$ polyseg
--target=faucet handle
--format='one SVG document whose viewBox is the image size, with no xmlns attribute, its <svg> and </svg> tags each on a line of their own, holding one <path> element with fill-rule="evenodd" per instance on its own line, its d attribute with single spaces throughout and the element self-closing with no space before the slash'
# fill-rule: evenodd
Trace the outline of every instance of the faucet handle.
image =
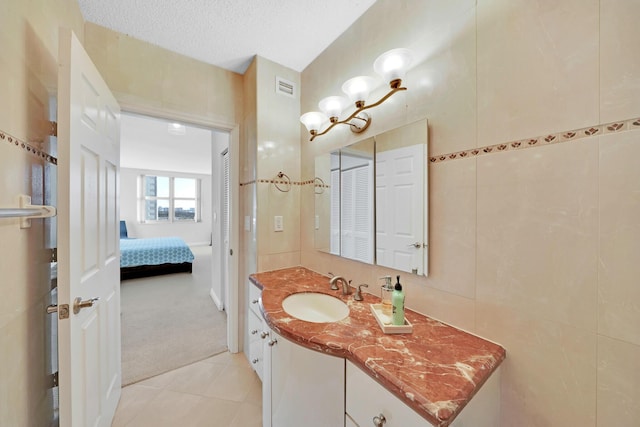
<svg viewBox="0 0 640 427">
<path fill-rule="evenodd" d="M 329 282 L 331 286 L 330 289 L 333 290 L 338 290 L 339 288 L 336 282 L 342 277 L 338 276 L 335 276 L 331 273 L 329 273 L 331 276 L 330 282 Z"/>
<path fill-rule="evenodd" d="M 358 286 L 356 292 L 354 296 L 354 300 L 359 301 L 363 301 L 362 290 L 361 288 L 364 287 L 368 287 L 368 284 L 364 283 L 359 285 Z"/>
</svg>

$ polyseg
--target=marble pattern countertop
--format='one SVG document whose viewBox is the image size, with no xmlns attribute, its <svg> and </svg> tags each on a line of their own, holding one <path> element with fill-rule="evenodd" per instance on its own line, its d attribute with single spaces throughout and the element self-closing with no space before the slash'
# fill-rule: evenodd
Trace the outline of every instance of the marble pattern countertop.
<svg viewBox="0 0 640 427">
<path fill-rule="evenodd" d="M 284 337 L 307 348 L 350 360 L 431 423 L 436 426 L 448 426 L 504 359 L 507 352 L 501 346 L 410 310 L 405 310 L 405 316 L 413 325 L 413 332 L 409 334 L 384 334 L 370 310 L 369 304 L 380 302 L 379 297 L 363 292 L 364 301 L 355 301 L 352 295 L 342 296 L 342 290 L 332 291 L 327 277 L 302 267 L 296 267 L 250 275 L 250 281 L 262 289 L 261 309 L 266 321 L 273 330 Z M 282 309 L 282 302 L 287 296 L 301 292 L 319 292 L 335 296 L 347 302 L 350 312 L 349 316 L 341 321 L 330 323 L 311 323 L 291 317 Z"/>
</svg>

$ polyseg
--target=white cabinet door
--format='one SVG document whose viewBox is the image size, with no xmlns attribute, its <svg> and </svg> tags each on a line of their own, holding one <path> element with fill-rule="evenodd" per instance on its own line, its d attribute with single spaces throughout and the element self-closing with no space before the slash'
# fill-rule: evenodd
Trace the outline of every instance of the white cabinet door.
<svg viewBox="0 0 640 427">
<path fill-rule="evenodd" d="M 429 422 L 391 393 L 350 362 L 347 362 L 346 371 L 346 426 L 349 427 L 349 417 L 353 418 L 357 426 L 364 427 L 374 426 L 373 417 L 384 415 L 386 421 L 383 427 L 432 426 Z M 450 427 L 494 427 L 499 425 L 500 407 L 500 373 L 496 370 L 452 423 Z"/>
<path fill-rule="evenodd" d="M 346 413 L 345 415 L 345 427 L 359 427 Z"/>
<path fill-rule="evenodd" d="M 490 377 L 457 417 L 451 425 L 451 427 L 492 427 L 500 425 L 500 400 L 501 396 L 500 387 L 500 369 L 498 369 Z"/>
<path fill-rule="evenodd" d="M 361 427 L 374 426 L 373 418 L 383 415 L 386 420 L 384 427 L 410 427 L 430 426 L 431 424 L 396 397 L 350 362 L 346 361 L 346 413 Z"/>
<path fill-rule="evenodd" d="M 307 349 L 288 340 L 271 331 L 265 345 L 265 361 L 270 360 L 270 366 L 265 365 L 265 372 L 263 383 L 263 395 L 268 392 L 269 396 L 263 397 L 263 406 L 269 405 L 271 410 L 263 411 L 263 415 L 271 416 L 268 420 L 263 420 L 263 426 L 286 427 L 313 427 L 340 426 L 344 425 L 344 359 L 327 355 Z"/>
<path fill-rule="evenodd" d="M 261 334 L 263 330 L 262 319 L 251 310 L 249 310 L 248 318 L 249 317 L 248 327 L 249 339 L 249 359 L 259 378 L 262 380 L 263 376 L 263 344 L 260 333 Z"/>
</svg>

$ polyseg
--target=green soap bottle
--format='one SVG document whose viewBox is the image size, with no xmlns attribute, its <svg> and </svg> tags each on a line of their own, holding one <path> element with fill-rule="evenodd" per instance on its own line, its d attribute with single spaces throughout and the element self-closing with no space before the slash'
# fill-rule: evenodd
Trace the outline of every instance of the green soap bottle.
<svg viewBox="0 0 640 427">
<path fill-rule="evenodd" d="M 400 326 L 404 325 L 404 321 L 405 317 L 404 314 L 405 294 L 400 283 L 400 277 L 398 274 L 397 278 L 397 282 L 395 285 L 394 290 L 392 294 L 392 305 L 393 309 L 392 316 L 392 324 L 396 326 Z"/>
</svg>

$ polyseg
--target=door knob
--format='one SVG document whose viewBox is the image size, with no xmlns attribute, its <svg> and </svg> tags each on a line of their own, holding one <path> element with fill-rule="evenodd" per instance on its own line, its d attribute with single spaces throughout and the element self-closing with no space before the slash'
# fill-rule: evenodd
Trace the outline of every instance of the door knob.
<svg viewBox="0 0 640 427">
<path fill-rule="evenodd" d="M 99 297 L 98 297 L 83 301 L 81 297 L 78 297 L 74 299 L 73 310 L 74 314 L 78 314 L 82 308 L 86 308 L 91 307 L 99 300 Z"/>
</svg>

